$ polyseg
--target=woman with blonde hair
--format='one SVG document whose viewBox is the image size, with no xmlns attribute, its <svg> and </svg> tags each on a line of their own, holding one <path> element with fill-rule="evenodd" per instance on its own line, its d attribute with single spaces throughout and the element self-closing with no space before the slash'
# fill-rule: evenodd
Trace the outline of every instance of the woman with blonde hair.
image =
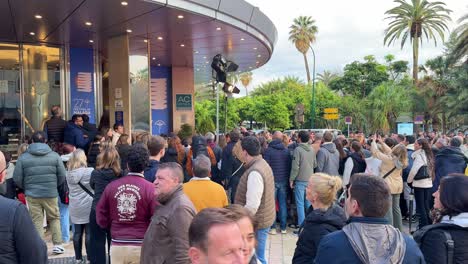
<svg viewBox="0 0 468 264">
<path fill-rule="evenodd" d="M 108 249 L 110 246 L 110 234 L 109 230 L 102 229 L 97 225 L 96 218 L 96 206 L 104 190 L 109 183 L 121 176 L 120 158 L 116 149 L 111 142 L 103 142 L 100 147 L 101 151 L 97 158 L 96 168 L 91 175 L 90 185 L 93 190 L 94 188 L 94 198 L 93 198 L 89 221 L 90 225 L 90 237 L 91 239 L 89 256 L 91 263 L 106 263 L 106 251 L 105 246 L 107 237 Z"/>
<path fill-rule="evenodd" d="M 80 149 L 76 149 L 71 155 L 67 163 L 67 173 L 66 177 L 69 190 L 69 210 L 71 221 L 74 226 L 73 241 L 76 262 L 82 261 L 82 248 L 83 236 L 86 232 L 85 241 L 85 247 L 88 256 L 90 253 L 90 233 L 89 222 L 92 203 L 94 194 L 93 193 L 90 186 L 90 181 L 91 175 L 94 169 L 87 166 L 87 159 L 84 151 Z"/>
<path fill-rule="evenodd" d="M 299 230 L 299 238 L 297 242 L 293 260 L 293 264 L 308 263 L 313 263 L 321 238 L 329 233 L 339 230 L 346 224 L 346 216 L 344 210 L 335 203 L 337 192 L 342 186 L 342 181 L 340 177 L 336 176 L 332 176 L 322 173 L 315 173 L 309 178 L 308 185 L 306 189 L 306 198 L 312 204 L 303 223 Z"/>
<path fill-rule="evenodd" d="M 391 148 L 384 142 L 380 136 L 374 135 L 371 145 L 371 150 L 372 156 L 382 161 L 379 176 L 383 177 L 390 189 L 392 198 L 391 201 L 391 206 L 386 216 L 387 220 L 396 228 L 402 231 L 402 216 L 399 204 L 400 204 L 400 195 L 403 191 L 403 185 L 402 170 L 408 166 L 407 151 L 405 146 L 401 144 L 398 144 Z"/>
</svg>

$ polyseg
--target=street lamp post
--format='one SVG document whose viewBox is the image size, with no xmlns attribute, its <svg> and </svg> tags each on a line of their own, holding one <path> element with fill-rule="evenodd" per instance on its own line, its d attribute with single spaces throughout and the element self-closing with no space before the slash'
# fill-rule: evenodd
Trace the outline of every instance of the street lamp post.
<svg viewBox="0 0 468 264">
<path fill-rule="evenodd" d="M 310 48 L 313 55 L 313 78 L 312 83 L 313 81 L 312 94 L 312 98 L 311 115 L 311 128 L 315 128 L 315 90 L 315 54 L 314 50 L 311 45 Z"/>
</svg>

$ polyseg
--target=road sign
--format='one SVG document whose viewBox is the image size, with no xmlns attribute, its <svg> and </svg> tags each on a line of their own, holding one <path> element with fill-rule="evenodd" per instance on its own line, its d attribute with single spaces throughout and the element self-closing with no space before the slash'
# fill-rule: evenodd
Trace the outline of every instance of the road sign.
<svg viewBox="0 0 468 264">
<path fill-rule="evenodd" d="M 345 119 L 345 124 L 349 124 L 347 125 L 352 124 L 352 117 L 350 116 L 346 116 Z"/>
<path fill-rule="evenodd" d="M 424 122 L 424 115 L 416 115 L 414 119 L 414 124 L 423 124 Z"/>
<path fill-rule="evenodd" d="M 335 113 L 337 114 L 326 114 L 328 113 L 324 114 L 324 119 L 329 120 L 334 120 L 339 119 L 339 114 Z"/>
<path fill-rule="evenodd" d="M 338 114 L 338 108 L 324 108 L 324 113 L 327 114 Z"/>
</svg>

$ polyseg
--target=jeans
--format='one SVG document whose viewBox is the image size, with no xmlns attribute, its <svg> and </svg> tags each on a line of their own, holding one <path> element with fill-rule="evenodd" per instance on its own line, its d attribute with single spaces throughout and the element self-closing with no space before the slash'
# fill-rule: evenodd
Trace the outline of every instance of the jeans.
<svg viewBox="0 0 468 264">
<path fill-rule="evenodd" d="M 399 199 L 400 201 L 400 194 L 392 194 L 391 205 L 385 217 L 393 226 L 401 231 L 403 231 L 402 224 L 402 217 L 401 213 Z"/>
<path fill-rule="evenodd" d="M 305 218 L 305 214 L 306 210 L 310 207 L 310 203 L 305 197 L 305 192 L 308 182 L 306 181 L 299 181 L 295 181 L 294 191 L 297 210 L 298 220 L 298 226 L 301 226 Z"/>
<path fill-rule="evenodd" d="M 419 229 L 420 229 L 425 226 L 431 224 L 431 220 L 429 216 L 430 209 L 429 205 L 430 207 L 431 188 L 419 188 L 415 187 L 414 189 L 414 193 L 416 202 L 416 210 L 419 215 Z"/>
<path fill-rule="evenodd" d="M 106 237 L 107 239 L 107 243 L 108 249 L 110 246 L 110 240 L 111 242 L 110 234 L 107 230 L 103 229 L 97 224 L 96 219 L 96 213 L 95 209 L 91 209 L 89 226 L 90 228 L 90 250 L 88 258 L 91 264 L 106 264 Z"/>
<path fill-rule="evenodd" d="M 141 247 L 142 246 L 128 246 L 112 245 L 111 250 L 110 248 L 111 262 L 113 264 L 129 264 L 140 263 Z"/>
<path fill-rule="evenodd" d="M 258 229 L 256 232 L 257 243 L 256 250 L 257 257 L 259 261 L 263 264 L 267 264 L 267 261 L 265 256 L 266 244 L 266 240 L 267 242 L 269 228 L 265 228 L 263 229 Z"/>
<path fill-rule="evenodd" d="M 276 183 L 275 181 L 275 200 L 277 200 L 279 205 L 279 209 L 280 227 L 281 230 L 286 230 L 287 222 L 287 206 L 286 202 L 287 198 L 287 193 L 288 183 Z M 271 228 L 274 229 L 276 228 L 276 221 L 275 221 L 272 226 Z"/>
<path fill-rule="evenodd" d="M 35 227 L 39 234 L 44 240 L 44 229 L 43 225 L 44 221 L 44 211 L 45 211 L 52 235 L 52 240 L 54 245 L 62 245 L 62 238 L 60 226 L 60 215 L 58 205 L 57 198 L 40 198 L 26 197 L 27 202 L 29 207 L 29 212 Z"/>
<path fill-rule="evenodd" d="M 82 260 L 82 252 L 83 236 L 85 233 L 85 244 L 86 252 L 89 258 L 90 251 L 89 246 L 90 248 L 90 231 L 89 224 L 74 224 L 73 243 L 75 254 L 75 259 L 78 260 Z"/>
<path fill-rule="evenodd" d="M 60 219 L 61 229 L 62 239 L 63 243 L 68 243 L 70 239 L 70 222 L 69 209 L 67 204 L 63 204 L 60 200 L 60 197 L 58 200 L 58 205 L 60 213 Z"/>
</svg>

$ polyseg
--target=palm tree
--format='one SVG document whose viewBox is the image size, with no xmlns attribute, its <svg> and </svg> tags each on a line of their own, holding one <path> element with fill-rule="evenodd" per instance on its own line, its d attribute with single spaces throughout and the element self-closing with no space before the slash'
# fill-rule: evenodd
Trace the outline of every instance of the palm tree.
<svg viewBox="0 0 468 264">
<path fill-rule="evenodd" d="M 241 74 L 239 78 L 246 91 L 246 96 L 248 96 L 248 87 L 252 80 L 252 72 L 245 72 Z"/>
<path fill-rule="evenodd" d="M 306 54 L 309 49 L 311 44 L 315 42 L 318 29 L 316 25 L 314 20 L 309 16 L 300 16 L 294 20 L 293 25 L 290 26 L 289 40 L 294 43 L 297 50 L 303 54 L 305 66 L 306 67 L 307 79 L 308 83 L 311 83 L 310 73 Z"/>
<path fill-rule="evenodd" d="M 322 74 L 317 74 L 319 82 L 320 81 L 321 81 L 328 87 L 331 81 L 336 78 L 339 77 L 336 73 L 333 73 L 329 71 L 325 70 Z"/>
<path fill-rule="evenodd" d="M 390 19 L 391 21 L 385 31 L 384 43 L 389 45 L 401 38 L 401 48 L 403 48 L 409 36 L 413 46 L 413 82 L 416 83 L 418 79 L 418 69 L 419 43 L 422 42 L 423 33 L 427 40 L 433 39 L 437 46 L 437 39 L 436 35 L 440 36 L 443 41 L 444 37 L 444 31 L 448 30 L 446 23 L 451 20 L 448 14 L 450 14 L 451 10 L 445 8 L 446 4 L 442 2 L 429 2 L 426 0 L 411 0 L 411 3 L 407 3 L 406 0 L 394 0 L 394 2 L 400 5 L 385 12 L 387 16 L 386 19 Z"/>
<path fill-rule="evenodd" d="M 462 23 L 454 31 L 457 36 L 456 39 L 456 44 L 453 51 L 453 56 L 457 61 L 464 58 L 464 57 L 468 55 L 468 14 L 466 14 L 458 20 L 458 23 Z"/>
</svg>

